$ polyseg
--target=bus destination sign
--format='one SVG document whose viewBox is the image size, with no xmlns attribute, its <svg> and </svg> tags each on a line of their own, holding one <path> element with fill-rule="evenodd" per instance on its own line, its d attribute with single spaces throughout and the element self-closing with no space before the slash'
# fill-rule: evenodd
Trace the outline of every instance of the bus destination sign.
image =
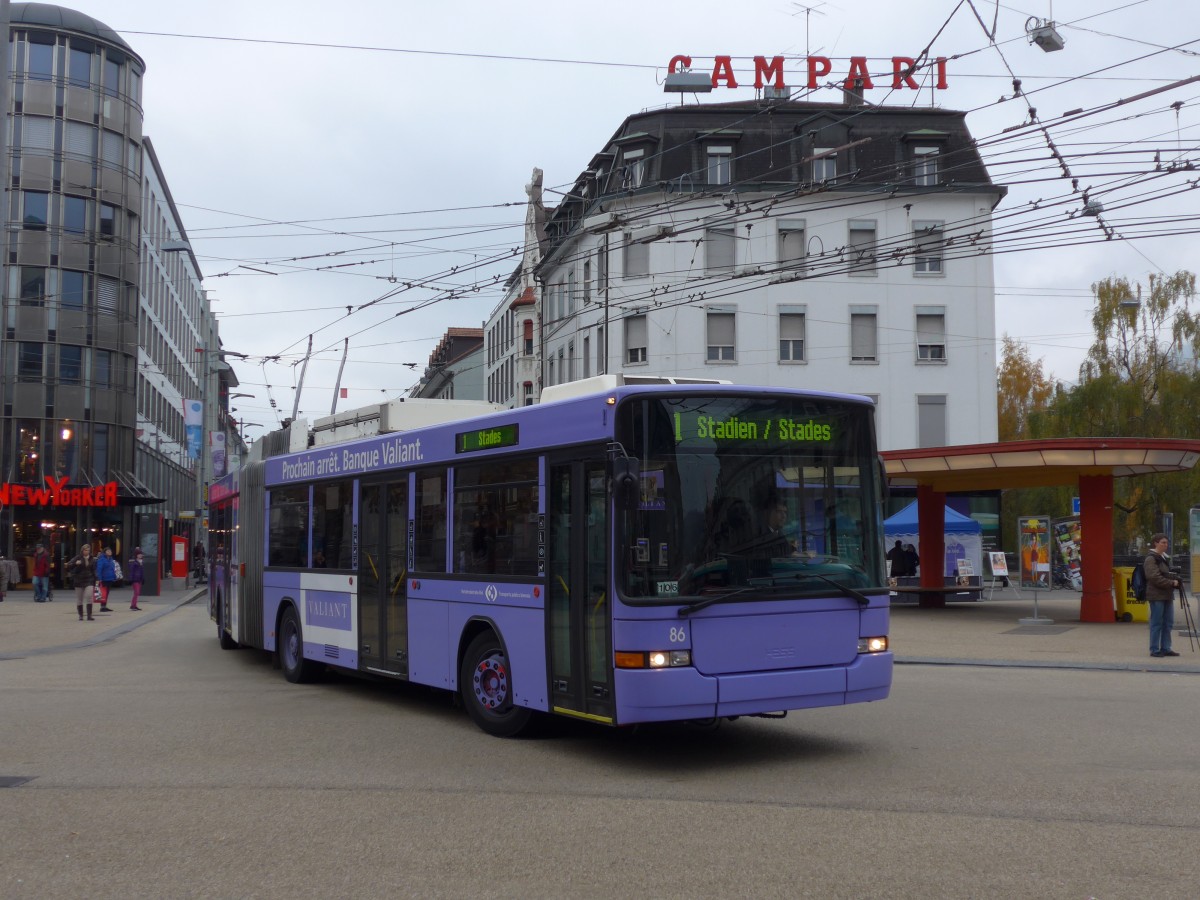
<svg viewBox="0 0 1200 900">
<path fill-rule="evenodd" d="M 781 416 L 766 418 L 746 418 L 735 416 L 719 418 L 709 415 L 699 415 L 675 412 L 676 441 L 681 443 L 688 439 L 710 440 L 719 443 L 744 442 L 774 442 L 783 444 L 802 442 L 830 442 L 833 436 L 831 424 L 816 421 L 811 418 L 797 418 Z"/>
<path fill-rule="evenodd" d="M 496 449 L 515 446 L 519 444 L 519 425 L 513 423 L 464 432 L 456 434 L 456 453 L 465 453 Z"/>
</svg>

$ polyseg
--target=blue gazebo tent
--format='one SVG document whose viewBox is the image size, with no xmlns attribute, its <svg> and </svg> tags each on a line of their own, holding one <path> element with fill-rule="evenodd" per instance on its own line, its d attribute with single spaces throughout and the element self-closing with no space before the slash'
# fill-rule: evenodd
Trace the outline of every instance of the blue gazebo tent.
<svg viewBox="0 0 1200 900">
<path fill-rule="evenodd" d="M 972 518 L 963 515 L 946 506 L 944 515 L 945 555 L 945 576 L 954 576 L 957 572 L 958 560 L 965 558 L 971 562 L 973 575 L 982 576 L 982 526 Z M 898 540 L 905 544 L 911 543 L 920 552 L 918 528 L 917 502 L 915 501 L 884 521 L 885 552 Z"/>
</svg>

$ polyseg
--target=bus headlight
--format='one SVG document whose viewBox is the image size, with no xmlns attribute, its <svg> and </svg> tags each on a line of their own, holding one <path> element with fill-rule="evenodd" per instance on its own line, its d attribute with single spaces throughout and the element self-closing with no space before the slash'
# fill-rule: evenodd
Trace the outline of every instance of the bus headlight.
<svg viewBox="0 0 1200 900">
<path fill-rule="evenodd" d="M 619 651 L 615 652 L 614 663 L 616 668 L 633 669 L 642 669 L 647 668 L 654 669 L 687 666 L 691 665 L 690 650 L 671 650 L 667 651 Z"/>
<path fill-rule="evenodd" d="M 858 640 L 858 653 L 879 653 L 888 651 L 888 640 L 887 636 L 878 636 L 874 637 L 860 637 Z"/>
</svg>

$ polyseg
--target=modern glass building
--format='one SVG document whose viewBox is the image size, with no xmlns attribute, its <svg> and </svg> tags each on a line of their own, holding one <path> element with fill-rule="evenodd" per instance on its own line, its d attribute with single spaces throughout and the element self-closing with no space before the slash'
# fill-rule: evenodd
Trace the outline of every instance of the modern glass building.
<svg viewBox="0 0 1200 900">
<path fill-rule="evenodd" d="M 8 72 L 0 104 L 7 112 L 0 177 L 4 185 L 3 330 L 0 334 L 0 547 L 26 570 L 37 542 L 46 544 L 58 564 L 86 541 L 111 549 L 122 560 L 156 522 L 163 537 L 163 520 L 184 521 L 179 512 L 196 510 L 201 501 L 204 455 L 185 448 L 184 399 L 218 402 L 216 331 L 192 253 L 171 253 L 182 233 L 152 147 L 143 135 L 142 86 L 145 63 L 114 30 L 85 14 L 49 4 L 17 3 L 11 6 Z M 194 538 L 199 522 L 181 525 Z"/>
</svg>

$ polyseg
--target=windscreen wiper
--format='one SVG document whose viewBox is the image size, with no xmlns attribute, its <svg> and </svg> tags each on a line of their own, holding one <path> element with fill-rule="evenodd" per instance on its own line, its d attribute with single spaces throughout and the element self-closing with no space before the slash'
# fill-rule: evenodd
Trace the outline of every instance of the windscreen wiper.
<svg viewBox="0 0 1200 900">
<path fill-rule="evenodd" d="M 758 585 L 750 585 L 723 593 L 711 595 L 705 598 L 683 606 L 678 611 L 678 617 L 687 617 L 691 613 L 705 608 L 716 603 L 725 601 L 735 596 L 760 589 Z"/>
<path fill-rule="evenodd" d="M 811 572 L 806 573 L 794 573 L 787 577 L 798 579 L 811 578 L 820 579 L 836 589 L 841 593 L 856 600 L 861 605 L 865 606 L 870 604 L 870 598 L 866 595 L 850 587 L 836 581 L 821 573 Z"/>
</svg>

